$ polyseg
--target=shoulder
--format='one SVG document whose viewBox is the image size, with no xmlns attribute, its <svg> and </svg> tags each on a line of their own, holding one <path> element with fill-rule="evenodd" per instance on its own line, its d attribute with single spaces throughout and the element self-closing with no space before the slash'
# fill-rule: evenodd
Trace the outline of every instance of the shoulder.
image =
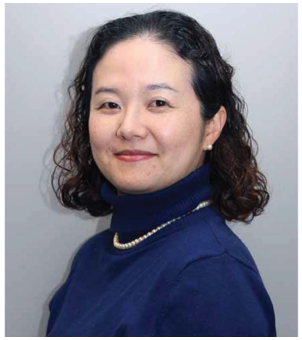
<svg viewBox="0 0 302 340">
<path fill-rule="evenodd" d="M 219 256 L 221 254 L 226 253 L 252 270 L 259 274 L 259 271 L 255 262 L 250 252 L 246 246 L 242 241 L 231 229 L 226 223 L 225 219 L 220 216 L 213 208 L 209 207 L 200 214 L 193 215 L 183 222 L 185 226 L 180 233 L 175 233 L 175 237 L 171 239 L 171 246 L 173 249 L 177 249 L 179 261 L 181 262 L 182 268 L 187 264 L 199 259 Z"/>
<path fill-rule="evenodd" d="M 158 318 L 156 330 L 157 336 L 275 336 L 275 325 L 274 312 L 272 304 L 259 275 L 241 262 L 225 252 L 219 255 L 197 260 L 188 264 L 176 277 Z"/>
<path fill-rule="evenodd" d="M 257 273 L 260 274 L 258 268 L 254 259 L 250 251 L 244 243 L 226 223 L 225 219 L 220 216 L 211 206 L 206 215 L 205 214 L 205 219 L 207 223 L 210 228 L 213 235 L 215 236 L 216 240 L 225 251 L 232 257 Z"/>
</svg>

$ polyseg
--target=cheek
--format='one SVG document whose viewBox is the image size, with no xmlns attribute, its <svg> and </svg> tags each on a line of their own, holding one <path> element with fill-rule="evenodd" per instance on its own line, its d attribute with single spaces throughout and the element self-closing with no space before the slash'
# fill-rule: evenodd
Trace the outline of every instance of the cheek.
<svg viewBox="0 0 302 340">
<path fill-rule="evenodd" d="M 185 120 L 178 120 L 175 122 L 170 122 L 164 126 L 168 127 L 161 131 L 160 137 L 161 139 L 161 143 L 166 150 L 177 151 L 183 151 L 192 146 L 192 144 L 196 143 L 196 139 L 198 139 L 196 122 Z"/>
<path fill-rule="evenodd" d="M 104 129 L 104 126 L 100 124 L 99 120 L 94 118 L 92 115 L 89 120 L 89 132 L 90 142 L 92 149 L 97 149 L 99 150 L 103 148 L 106 144 L 106 142 L 109 138 L 108 133 L 108 129 Z"/>
</svg>

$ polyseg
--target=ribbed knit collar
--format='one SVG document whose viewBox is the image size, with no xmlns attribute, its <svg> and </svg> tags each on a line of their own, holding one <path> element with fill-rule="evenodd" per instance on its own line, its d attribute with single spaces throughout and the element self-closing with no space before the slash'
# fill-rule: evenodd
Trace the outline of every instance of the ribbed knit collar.
<svg viewBox="0 0 302 340">
<path fill-rule="evenodd" d="M 145 194 L 127 194 L 119 195 L 113 191 L 113 188 L 105 182 L 102 186 L 101 192 L 103 199 L 113 206 L 113 213 L 111 221 L 110 230 L 114 232 L 149 230 L 175 218 L 183 215 L 194 209 L 200 202 L 211 198 L 211 189 L 209 181 L 209 177 L 210 163 L 204 163 L 203 165 L 182 179 L 170 186 L 154 192 Z"/>
</svg>

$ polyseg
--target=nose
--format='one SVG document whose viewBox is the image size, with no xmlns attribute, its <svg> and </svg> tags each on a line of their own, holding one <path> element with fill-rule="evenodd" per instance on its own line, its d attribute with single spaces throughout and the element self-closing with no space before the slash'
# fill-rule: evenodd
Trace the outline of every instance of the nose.
<svg viewBox="0 0 302 340">
<path fill-rule="evenodd" d="M 142 115 L 138 112 L 137 108 L 136 110 L 132 109 L 132 110 L 128 109 L 130 110 L 125 111 L 122 121 L 119 126 L 117 131 L 117 135 L 119 138 L 128 139 L 130 140 L 135 137 L 138 137 L 142 139 L 146 137 L 147 133 L 147 129 L 145 125 L 142 121 L 143 119 Z"/>
</svg>

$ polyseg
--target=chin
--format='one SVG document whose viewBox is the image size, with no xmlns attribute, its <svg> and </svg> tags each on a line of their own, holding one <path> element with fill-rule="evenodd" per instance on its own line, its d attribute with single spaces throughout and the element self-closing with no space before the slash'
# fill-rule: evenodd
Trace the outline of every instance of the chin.
<svg viewBox="0 0 302 340">
<path fill-rule="evenodd" d="M 121 185 L 117 190 L 118 195 L 133 194 L 142 194 L 149 193 L 159 190 L 153 187 L 151 188 L 149 187 L 136 185 L 136 186 L 126 186 L 121 187 Z"/>
</svg>

